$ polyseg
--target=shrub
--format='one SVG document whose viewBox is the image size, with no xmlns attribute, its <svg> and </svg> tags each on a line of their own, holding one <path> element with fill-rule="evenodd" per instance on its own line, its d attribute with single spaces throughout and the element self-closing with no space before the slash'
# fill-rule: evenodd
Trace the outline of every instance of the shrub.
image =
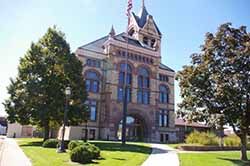
<svg viewBox="0 0 250 166">
<path fill-rule="evenodd" d="M 56 148 L 59 142 L 57 139 L 49 139 L 45 141 L 44 141 L 42 146 L 48 148 Z"/>
<path fill-rule="evenodd" d="M 90 143 L 89 148 L 91 151 L 93 155 L 93 157 L 94 159 L 98 159 L 100 156 L 100 149 L 96 146 L 91 144 Z"/>
<path fill-rule="evenodd" d="M 80 141 L 70 141 L 68 145 L 68 149 L 71 150 L 72 150 L 76 147 L 81 145 L 85 145 L 88 146 L 92 144 L 86 142 Z"/>
<path fill-rule="evenodd" d="M 239 137 L 235 135 L 231 135 L 229 136 L 228 136 L 224 138 L 224 142 L 225 146 L 235 146 L 239 147 L 241 145 L 241 141 Z"/>
<path fill-rule="evenodd" d="M 186 140 L 186 143 L 191 144 L 210 145 L 218 145 L 218 138 L 215 134 L 207 132 L 201 132 L 195 131 L 188 135 L 188 136 Z"/>
<path fill-rule="evenodd" d="M 100 152 L 99 148 L 94 145 L 87 143 L 80 142 L 80 145 L 79 145 L 74 148 L 73 149 L 70 153 L 70 157 L 72 161 L 76 162 L 85 163 L 91 162 L 92 159 L 96 159 L 100 157 Z M 72 143 L 72 145 L 76 145 L 78 143 L 76 142 L 74 143 Z"/>
<path fill-rule="evenodd" d="M 68 143 L 68 148 L 69 150 L 73 150 L 74 148 L 78 146 L 83 145 L 83 142 L 77 141 L 70 141 L 69 145 Z"/>
</svg>

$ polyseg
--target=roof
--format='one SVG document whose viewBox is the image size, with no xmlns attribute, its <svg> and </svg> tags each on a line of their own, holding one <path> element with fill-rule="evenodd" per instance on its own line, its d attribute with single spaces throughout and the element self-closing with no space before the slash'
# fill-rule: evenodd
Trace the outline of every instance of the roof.
<svg viewBox="0 0 250 166">
<path fill-rule="evenodd" d="M 159 68 L 165 70 L 173 72 L 176 72 L 174 70 L 167 66 L 161 63 L 160 62 Z"/>
<path fill-rule="evenodd" d="M 104 53 L 103 44 L 108 40 L 109 36 L 108 35 L 94 41 L 84 45 L 80 47 L 79 48 L 101 53 Z M 129 37 L 129 41 L 128 39 L 129 44 L 139 47 L 146 48 L 141 42 L 135 39 Z M 114 39 L 122 42 L 126 42 L 126 35 L 125 33 L 121 33 L 115 36 L 114 35 Z M 175 72 L 174 70 L 167 66 L 161 63 L 159 66 L 160 69 L 166 70 L 171 72 Z"/>
<path fill-rule="evenodd" d="M 84 45 L 78 48 L 83 49 L 84 49 L 93 51 L 102 53 L 104 52 L 103 48 L 103 44 L 108 40 L 108 36 L 109 35 L 105 36 L 94 41 Z"/>
<path fill-rule="evenodd" d="M 147 10 L 145 6 L 140 10 L 138 17 L 133 11 L 132 14 L 132 15 L 135 19 L 139 27 L 142 28 L 144 27 L 147 21 L 147 17 L 150 15 Z M 161 33 L 159 29 L 154 20 L 153 21 L 153 22 L 156 28 L 158 33 L 161 35 Z"/>
<path fill-rule="evenodd" d="M 103 44 L 108 40 L 109 36 L 107 36 L 109 35 L 105 36 L 92 42 L 91 42 L 80 47 L 78 48 L 83 49 L 85 49 L 93 51 L 102 53 L 104 52 L 103 48 Z M 145 48 L 147 49 L 148 47 L 146 46 L 138 40 L 130 37 L 128 39 L 128 43 L 135 46 Z M 114 39 L 122 42 L 127 42 L 126 38 L 126 32 L 125 34 L 124 32 L 114 36 Z"/>
<path fill-rule="evenodd" d="M 182 119 L 175 119 L 175 125 L 178 126 L 186 126 L 193 127 L 206 128 L 210 128 L 208 125 L 196 122 L 190 122 L 192 123 L 187 122 Z"/>
</svg>

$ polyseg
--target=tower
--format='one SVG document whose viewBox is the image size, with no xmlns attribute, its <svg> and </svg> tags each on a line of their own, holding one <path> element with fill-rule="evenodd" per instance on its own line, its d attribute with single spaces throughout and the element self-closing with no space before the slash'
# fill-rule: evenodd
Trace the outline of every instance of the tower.
<svg viewBox="0 0 250 166">
<path fill-rule="evenodd" d="M 153 18 L 153 16 L 149 14 L 146 8 L 144 0 L 142 0 L 142 4 L 141 9 L 138 15 L 136 15 L 133 11 L 131 17 L 130 16 L 129 31 L 128 29 L 129 36 L 134 38 L 141 42 L 144 46 L 150 49 L 152 49 L 158 52 L 159 50 L 160 52 L 161 40 L 162 35 L 161 33 Z"/>
</svg>

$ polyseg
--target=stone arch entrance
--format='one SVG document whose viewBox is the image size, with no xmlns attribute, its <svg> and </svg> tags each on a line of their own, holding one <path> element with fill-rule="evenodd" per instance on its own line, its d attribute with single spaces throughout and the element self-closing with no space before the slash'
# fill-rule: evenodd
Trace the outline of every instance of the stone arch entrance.
<svg viewBox="0 0 250 166">
<path fill-rule="evenodd" d="M 147 127 L 145 121 L 141 116 L 134 114 L 129 114 L 127 117 L 126 134 L 126 140 L 131 141 L 146 141 L 146 139 L 148 136 L 148 132 Z M 116 135 L 119 140 L 121 140 L 122 126 L 122 118 L 117 125 L 117 130 Z"/>
</svg>

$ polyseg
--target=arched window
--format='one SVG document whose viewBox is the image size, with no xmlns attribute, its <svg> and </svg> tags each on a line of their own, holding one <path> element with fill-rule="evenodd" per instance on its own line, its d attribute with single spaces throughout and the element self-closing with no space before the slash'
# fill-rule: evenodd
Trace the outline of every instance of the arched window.
<svg viewBox="0 0 250 166">
<path fill-rule="evenodd" d="M 86 85 L 86 89 L 88 92 L 92 92 L 97 93 L 99 92 L 99 77 L 97 73 L 93 71 L 87 71 L 85 74 L 85 79 L 86 79 L 85 83 Z"/>
<path fill-rule="evenodd" d="M 131 30 L 129 30 L 128 34 L 129 32 L 129 36 L 133 36 L 135 32 L 134 28 L 133 30 L 132 28 Z"/>
<path fill-rule="evenodd" d="M 160 84 L 159 91 L 160 91 L 159 94 L 159 102 L 162 103 L 168 103 L 168 90 L 167 86 L 161 85 Z"/>
<path fill-rule="evenodd" d="M 143 104 L 149 104 L 150 102 L 150 80 L 149 75 L 150 75 L 148 70 L 144 68 L 139 68 L 138 73 L 138 89 L 137 98 L 137 102 Z"/>
<path fill-rule="evenodd" d="M 123 101 L 123 97 L 124 95 L 123 90 L 124 92 L 125 75 L 126 69 L 127 71 L 127 76 L 126 80 L 127 84 L 127 101 L 130 102 L 131 102 L 131 95 L 132 79 L 132 69 L 130 65 L 128 64 L 122 63 L 121 65 L 120 63 L 119 72 L 119 78 L 118 95 L 118 99 L 119 101 Z"/>
</svg>

